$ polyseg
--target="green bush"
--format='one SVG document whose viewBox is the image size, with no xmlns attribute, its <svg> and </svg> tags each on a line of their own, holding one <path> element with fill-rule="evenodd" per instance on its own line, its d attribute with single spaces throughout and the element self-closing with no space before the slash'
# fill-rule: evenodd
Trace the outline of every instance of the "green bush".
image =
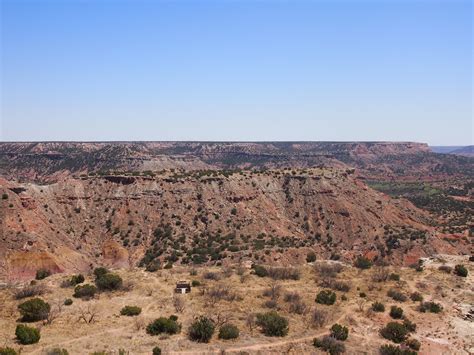
<svg viewBox="0 0 474 355">
<path fill-rule="evenodd" d="M 455 266 L 454 272 L 457 276 L 466 277 L 467 277 L 468 273 L 468 272 L 467 268 L 463 265 L 461 264 L 459 264 Z"/>
<path fill-rule="evenodd" d="M 119 275 L 112 273 L 107 273 L 102 275 L 96 279 L 96 284 L 99 290 L 108 291 L 115 290 L 119 289 L 122 285 L 123 282 L 121 277 Z"/>
<path fill-rule="evenodd" d="M 280 316 L 276 311 L 272 311 L 262 314 L 257 314 L 257 319 L 256 324 L 261 327 L 264 334 L 268 336 L 286 336 L 289 330 L 289 324 L 288 320 L 284 317 Z"/>
<path fill-rule="evenodd" d="M 385 344 L 387 345 L 382 345 L 379 350 L 379 354 L 382 355 L 417 355 L 417 353 L 416 352 L 405 348 L 401 348 L 400 346 L 390 345 Z"/>
<path fill-rule="evenodd" d="M 360 256 L 355 260 L 354 265 L 354 266 L 360 269 L 368 269 L 372 267 L 373 263 L 368 258 L 361 256 Z"/>
<path fill-rule="evenodd" d="M 212 337 L 215 330 L 215 326 L 213 322 L 207 317 L 202 316 L 194 320 L 194 321 L 189 328 L 189 338 L 193 341 L 204 343 L 208 343 Z"/>
<path fill-rule="evenodd" d="M 421 343 L 416 339 L 412 338 L 406 341 L 405 344 L 406 345 L 413 350 L 414 350 L 418 351 L 421 347 Z"/>
<path fill-rule="evenodd" d="M 155 347 L 154 347 L 152 351 L 152 355 L 161 355 L 162 353 L 161 348 L 157 346 Z"/>
<path fill-rule="evenodd" d="M 313 252 L 309 252 L 306 257 L 306 262 L 310 263 L 311 262 L 315 262 L 316 260 L 316 254 Z"/>
<path fill-rule="evenodd" d="M 97 279 L 110 272 L 109 271 L 107 268 L 103 267 L 98 267 L 94 269 L 93 273 Z"/>
<path fill-rule="evenodd" d="M 383 312 L 385 311 L 385 307 L 383 303 L 379 302 L 374 302 L 371 307 L 374 312 Z"/>
<path fill-rule="evenodd" d="M 392 273 L 389 275 L 389 279 L 393 281 L 400 281 L 400 275 L 395 273 Z"/>
<path fill-rule="evenodd" d="M 402 324 L 397 322 L 390 322 L 383 328 L 382 328 L 380 332 L 381 336 L 396 343 L 401 343 L 406 340 L 407 336 L 409 332 L 407 328 Z"/>
<path fill-rule="evenodd" d="M 329 290 L 321 290 L 317 295 L 315 301 L 320 304 L 328 305 L 332 305 L 335 303 L 336 299 L 336 295 L 333 291 Z"/>
<path fill-rule="evenodd" d="M 170 334 L 178 334 L 181 330 L 181 325 L 175 320 L 168 318 L 160 317 L 149 324 L 146 329 L 146 332 L 151 335 L 158 335 L 163 333 Z"/>
<path fill-rule="evenodd" d="M 79 285 L 75 287 L 73 297 L 78 298 L 84 298 L 88 299 L 93 297 L 97 291 L 97 288 L 93 285 L 87 284 L 83 284 L 85 285 Z"/>
<path fill-rule="evenodd" d="M 22 321 L 27 322 L 33 322 L 45 319 L 48 317 L 50 310 L 50 305 L 46 302 L 39 298 L 33 298 L 18 305 L 18 309 L 22 317 Z"/>
<path fill-rule="evenodd" d="M 399 307 L 395 306 L 392 306 L 390 310 L 390 316 L 394 319 L 401 319 L 403 316 L 403 309 Z"/>
<path fill-rule="evenodd" d="M 8 347 L 0 347 L 0 355 L 15 355 L 19 354 L 12 348 Z"/>
<path fill-rule="evenodd" d="M 387 296 L 388 296 L 395 300 L 400 302 L 404 302 L 407 300 L 407 296 L 401 292 L 397 290 L 393 289 L 391 289 L 387 292 Z"/>
<path fill-rule="evenodd" d="M 227 340 L 230 339 L 235 339 L 239 337 L 239 330 L 236 325 L 230 324 L 224 324 L 224 325 L 220 327 L 218 336 L 220 340 L 221 339 Z"/>
<path fill-rule="evenodd" d="M 268 276 L 268 272 L 266 268 L 260 265 L 254 265 L 254 269 L 255 275 L 259 276 L 260 277 L 264 277 Z"/>
<path fill-rule="evenodd" d="M 191 282 L 192 287 L 197 287 L 201 285 L 201 282 L 197 280 L 192 280 L 192 284 Z"/>
<path fill-rule="evenodd" d="M 341 341 L 345 341 L 348 337 L 348 335 L 349 331 L 347 327 L 339 325 L 340 324 L 334 324 L 330 329 L 330 336 L 336 339 Z"/>
<path fill-rule="evenodd" d="M 73 300 L 69 298 L 67 298 L 66 300 L 65 298 L 64 305 L 68 306 L 73 304 Z"/>
<path fill-rule="evenodd" d="M 35 279 L 37 280 L 41 280 L 46 278 L 51 275 L 50 271 L 46 269 L 40 269 L 36 271 L 36 274 Z"/>
<path fill-rule="evenodd" d="M 440 304 L 433 302 L 422 302 L 419 307 L 418 309 L 419 311 L 424 313 L 427 312 L 436 313 L 440 313 L 443 309 L 443 308 Z"/>
<path fill-rule="evenodd" d="M 337 355 L 341 354 L 345 352 L 345 344 L 332 337 L 328 336 L 324 336 L 324 337 L 320 339 L 316 338 L 313 341 L 313 345 L 318 348 L 320 348 L 331 355 Z"/>
<path fill-rule="evenodd" d="M 84 276 L 81 274 L 77 274 L 79 275 L 73 275 L 70 280 L 69 282 L 71 286 L 75 286 L 84 282 L 85 280 Z"/>
<path fill-rule="evenodd" d="M 415 302 L 419 302 L 423 301 L 423 296 L 418 292 L 414 292 L 410 295 L 410 299 Z"/>
<path fill-rule="evenodd" d="M 140 314 L 142 309 L 140 307 L 136 306 L 126 306 L 121 309 L 120 314 L 126 316 L 136 316 Z"/>
<path fill-rule="evenodd" d="M 40 339 L 40 331 L 37 329 L 23 324 L 19 324 L 16 328 L 15 334 L 20 344 L 25 345 L 37 343 Z"/>
<path fill-rule="evenodd" d="M 415 332 L 416 330 L 416 324 L 412 322 L 408 319 L 405 318 L 403 321 L 403 324 L 406 329 L 410 332 Z"/>
</svg>

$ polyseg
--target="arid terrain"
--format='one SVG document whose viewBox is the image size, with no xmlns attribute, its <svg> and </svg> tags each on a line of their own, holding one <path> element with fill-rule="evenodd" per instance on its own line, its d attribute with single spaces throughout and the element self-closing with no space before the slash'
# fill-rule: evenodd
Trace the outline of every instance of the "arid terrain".
<svg viewBox="0 0 474 355">
<path fill-rule="evenodd" d="M 474 157 L 432 153 L 427 145 L 419 143 L 361 142 L 227 143 L 169 142 L 59 143 L 0 143 L 0 300 L 0 345 L 25 353 L 66 354 L 59 349 L 66 349 L 69 354 L 150 354 L 157 345 L 164 354 L 248 353 L 253 354 L 345 353 L 396 354 L 468 354 L 474 352 L 473 301 Z M 33 321 L 22 321 L 18 306 L 37 297 L 49 303 L 48 313 Z M 208 342 L 194 340 L 189 326 L 203 315 L 216 330 Z M 40 328 L 41 340 L 30 345 L 21 344 L 14 331 L 19 323 Z M 160 330 L 156 336 L 145 330 L 152 320 L 177 315 L 179 320 L 162 320 L 181 328 L 175 333 Z M 398 330 L 409 332 L 396 341 L 390 341 L 382 329 L 390 322 L 416 322 L 416 329 L 408 323 Z M 287 322 L 287 334 L 271 334 L 284 321 L 276 317 L 269 332 L 257 315 L 273 311 Z M 229 324 L 238 327 L 239 337 L 227 340 L 217 337 L 221 328 Z M 330 333 L 334 323 L 347 328 L 348 335 L 317 341 Z M 91 295 L 73 297 L 76 288 L 87 283 L 98 287 Z M 333 305 L 314 302 L 320 290 L 337 296 Z M 193 285 L 190 293 L 176 296 L 174 289 L 181 279 Z M 130 317 L 119 314 L 123 306 L 140 306 L 140 315 Z M 102 265 L 110 270 L 105 278 L 93 274 Z M 403 316 L 392 315 L 392 305 L 403 308 Z M 82 282 L 68 282 L 73 275 L 84 275 Z M 385 311 L 374 310 L 373 302 L 382 302 Z M 64 305 L 65 299 L 73 299 L 72 305 Z M 380 348 L 389 343 L 395 348 Z"/>
</svg>

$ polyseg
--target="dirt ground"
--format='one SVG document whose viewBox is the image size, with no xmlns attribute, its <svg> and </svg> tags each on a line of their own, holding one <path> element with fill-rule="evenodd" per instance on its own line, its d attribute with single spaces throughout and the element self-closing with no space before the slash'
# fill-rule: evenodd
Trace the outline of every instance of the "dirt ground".
<svg viewBox="0 0 474 355">
<path fill-rule="evenodd" d="M 250 330 L 246 322 L 248 314 L 269 311 L 263 304 L 270 298 L 263 295 L 263 291 L 276 282 L 267 277 L 261 279 L 246 269 L 243 276 L 237 274 L 236 268 L 231 271 L 218 268 L 197 268 L 197 275 L 191 277 L 189 268 L 176 268 L 149 273 L 139 269 L 127 269 L 115 270 L 123 279 L 129 290 L 101 293 L 89 301 L 74 298 L 71 306 L 62 306 L 59 316 L 49 325 L 38 322 L 33 324 L 41 329 L 41 339 L 38 344 L 23 346 L 17 344 L 14 335 L 19 316 L 16 306 L 23 301 L 14 299 L 14 292 L 24 285 L 8 285 L 0 290 L 0 346 L 10 346 L 24 354 L 47 354 L 52 348 L 64 348 L 71 354 L 90 354 L 96 351 L 118 354 L 120 349 L 125 350 L 125 354 L 151 354 L 153 347 L 159 346 L 165 354 L 220 354 L 224 353 L 255 354 L 316 354 L 321 352 L 312 345 L 314 337 L 326 335 L 332 324 L 337 323 L 349 327 L 349 336 L 345 343 L 347 354 L 377 354 L 380 345 L 390 343 L 379 335 L 380 329 L 391 319 L 388 313 L 391 305 L 402 306 L 406 317 L 418 325 L 413 337 L 421 342 L 420 354 L 465 354 L 474 353 L 474 323 L 465 316 L 474 308 L 473 265 L 465 257 L 442 256 L 425 260 L 425 271 L 420 272 L 407 268 L 388 268 L 401 275 L 401 281 L 372 282 L 373 269 L 362 271 L 346 265 L 336 279 L 351 283 L 351 290 L 346 293 L 336 291 L 338 301 L 332 306 L 315 304 L 315 296 L 322 288 L 317 284 L 321 279 L 310 264 L 300 268 L 302 274 L 299 280 L 276 281 L 283 288 L 282 295 L 278 300 L 278 312 L 289 319 L 289 334 L 284 337 L 266 337 L 256 328 Z M 217 339 L 217 330 L 209 344 L 201 344 L 190 341 L 187 337 L 187 329 L 196 315 L 219 316 L 226 317 L 241 330 L 237 340 L 227 341 Z M 441 314 L 421 313 L 417 310 L 418 303 L 409 300 L 403 303 L 396 302 L 386 295 L 389 288 L 395 288 L 407 294 L 418 290 L 426 300 L 434 300 L 445 308 Z M 73 288 L 60 288 L 61 282 L 70 276 L 62 274 L 56 274 L 38 282 L 46 284 L 48 292 L 41 296 L 53 306 L 63 303 L 65 298 L 72 298 Z M 178 335 L 154 336 L 148 335 L 145 330 L 147 324 L 158 317 L 176 314 L 183 330 Z M 174 288 L 178 280 L 200 280 L 201 286 L 193 287 L 191 294 L 181 295 L 185 304 L 183 313 L 177 312 L 173 304 Z M 205 301 L 209 298 L 202 291 L 219 284 L 229 286 L 238 298 L 232 301 L 221 300 L 214 304 Z M 310 310 L 305 315 L 291 314 L 283 296 L 287 291 L 298 291 Z M 462 262 L 469 270 L 468 278 L 464 278 L 442 272 L 437 268 L 443 264 L 451 266 Z M 310 312 L 315 308 L 328 310 L 329 318 L 323 327 L 311 327 Z M 120 309 L 126 305 L 135 305 L 142 308 L 142 314 L 136 317 L 120 316 Z M 385 304 L 385 313 L 374 313 L 369 311 L 370 306 L 375 300 Z M 80 314 L 89 310 L 96 314 L 95 321 L 89 324 L 79 319 Z M 221 280 L 206 280 L 203 275 L 210 270 L 221 275 Z M 85 282 L 92 283 L 92 276 L 88 275 Z M 367 293 L 365 298 L 359 297 L 361 292 Z M 348 300 L 341 300 L 343 294 Z"/>
</svg>

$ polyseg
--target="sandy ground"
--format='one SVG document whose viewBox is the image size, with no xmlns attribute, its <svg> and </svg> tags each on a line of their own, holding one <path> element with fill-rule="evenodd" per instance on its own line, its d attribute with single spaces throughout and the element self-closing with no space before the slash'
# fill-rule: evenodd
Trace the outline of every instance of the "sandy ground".
<svg viewBox="0 0 474 355">
<path fill-rule="evenodd" d="M 390 343 L 379 336 L 379 330 L 391 319 L 388 313 L 390 306 L 396 304 L 402 307 L 408 318 L 417 324 L 417 331 L 412 335 L 422 343 L 420 354 L 468 354 L 474 351 L 474 322 L 462 318 L 474 305 L 473 267 L 466 257 L 443 256 L 425 261 L 426 268 L 422 273 L 409 269 L 390 269 L 401 275 L 401 281 L 371 282 L 372 270 L 361 271 L 348 266 L 337 278 L 349 282 L 353 287 L 346 295 L 347 301 L 341 301 L 342 292 L 336 292 L 338 296 L 336 304 L 332 306 L 317 305 L 314 300 L 319 289 L 318 278 L 311 265 L 301 267 L 302 275 L 298 281 L 278 281 L 284 291 L 298 291 L 310 308 L 326 309 L 331 316 L 323 328 L 310 327 L 309 315 L 290 314 L 282 296 L 278 302 L 278 312 L 289 319 L 290 329 L 289 334 L 282 338 L 265 337 L 258 329 L 250 330 L 246 324 L 247 314 L 269 311 L 262 304 L 269 299 L 261 294 L 274 282 L 268 278 L 260 278 L 247 271 L 243 280 L 235 273 L 218 281 L 204 280 L 203 274 L 207 271 L 223 272 L 217 268 L 198 268 L 198 276 L 190 276 L 189 269 L 179 268 L 150 273 L 137 269 L 116 270 L 128 285 L 132 286 L 131 290 L 102 293 L 89 301 L 74 299 L 72 306 L 63 306 L 59 317 L 50 324 L 35 323 L 41 330 L 41 340 L 38 344 L 23 346 L 16 343 L 14 333 L 19 315 L 16 307 L 21 301 L 14 300 L 13 293 L 20 285 L 10 285 L 0 290 L 0 346 L 5 345 L 22 350 L 22 354 L 45 354 L 53 348 L 65 348 L 71 354 L 89 354 L 95 351 L 104 351 L 117 355 L 120 348 L 131 354 L 151 354 L 153 346 L 160 346 L 164 354 L 213 354 L 228 353 L 271 354 L 318 354 L 317 350 L 312 345 L 313 338 L 327 334 L 330 326 L 336 322 L 349 327 L 349 339 L 345 343 L 348 354 L 377 354 L 380 345 Z M 198 344 L 187 339 L 187 330 L 194 317 L 200 314 L 214 316 L 218 314 L 230 316 L 230 321 L 240 328 L 240 336 L 237 340 L 225 341 L 217 339 L 217 331 L 209 344 Z M 433 300 L 442 304 L 445 310 L 441 314 L 421 313 L 416 310 L 418 304 L 410 300 L 399 304 L 385 295 L 390 288 L 396 288 L 408 294 L 414 291 L 421 292 L 426 300 Z M 183 327 L 180 334 L 169 336 L 149 336 L 144 329 L 149 322 L 161 316 L 169 316 L 176 313 Z M 53 305 L 61 303 L 72 295 L 74 289 L 59 287 L 60 283 L 69 276 L 58 274 L 41 281 L 47 285 L 49 291 L 41 297 Z M 212 305 L 206 303 L 206 299 L 201 290 L 219 284 L 228 285 L 239 296 L 239 300 L 218 302 Z M 204 285 L 192 289 L 192 293 L 181 296 L 186 301 L 183 313 L 177 313 L 173 305 L 173 290 L 177 280 L 200 280 Z M 442 272 L 437 269 L 442 263 L 452 266 L 462 261 L 468 267 L 470 274 L 466 279 Z M 120 316 L 120 309 L 126 305 L 136 305 L 142 307 L 142 314 L 137 317 Z M 93 309 L 96 313 L 96 321 L 88 325 L 79 318 L 81 310 Z M 367 311 L 373 301 L 382 301 L 386 307 L 385 313 L 372 313 Z M 364 303 L 359 296 L 360 291 L 368 294 Z M 87 281 L 92 283 L 92 277 L 88 276 Z"/>
</svg>

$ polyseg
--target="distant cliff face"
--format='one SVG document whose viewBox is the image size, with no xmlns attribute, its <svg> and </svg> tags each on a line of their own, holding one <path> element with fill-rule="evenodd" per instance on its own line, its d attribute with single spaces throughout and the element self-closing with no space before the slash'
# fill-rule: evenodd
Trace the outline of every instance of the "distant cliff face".
<svg viewBox="0 0 474 355">
<path fill-rule="evenodd" d="M 9 196 L 1 202 L 0 254 L 2 278 L 29 277 L 40 267 L 47 267 L 55 271 L 88 269 L 89 265 L 102 263 L 119 266 L 171 261 L 177 263 L 235 262 L 251 259 L 269 263 L 304 263 L 306 253 L 313 249 L 320 257 L 350 260 L 356 255 L 367 254 L 373 257 L 385 257 L 399 264 L 436 250 L 442 250 L 450 245 L 438 239 L 429 225 L 428 215 L 405 200 L 394 200 L 367 187 L 351 169 L 314 168 L 301 170 L 268 170 L 264 172 L 195 172 L 180 174 L 168 172 L 153 176 L 116 176 L 69 178 L 52 185 L 18 184 L 2 180 L 0 184 L 0 193 Z"/>
<path fill-rule="evenodd" d="M 448 159 L 443 155 L 431 153 L 428 145 L 420 143 L 362 142 L 264 142 L 260 143 L 224 142 L 140 142 L 106 143 L 52 143 L 0 143 L 0 175 L 12 180 L 46 182 L 58 181 L 72 174 L 144 171 L 156 171 L 166 169 L 198 170 L 251 168 L 255 169 L 292 167 L 299 168 L 322 166 L 341 168 L 349 166 L 358 168 L 367 175 L 387 176 L 400 174 L 417 177 L 432 174 L 467 174 L 473 171 L 473 161 L 463 157 Z"/>
</svg>

